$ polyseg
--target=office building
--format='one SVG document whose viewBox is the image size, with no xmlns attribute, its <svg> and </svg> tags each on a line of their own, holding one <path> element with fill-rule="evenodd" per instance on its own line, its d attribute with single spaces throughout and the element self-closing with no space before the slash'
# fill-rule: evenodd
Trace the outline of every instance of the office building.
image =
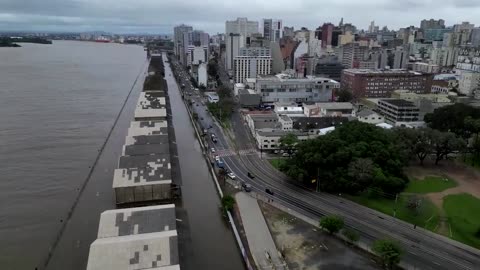
<svg viewBox="0 0 480 270">
<path fill-rule="evenodd" d="M 186 65 L 186 55 L 188 46 L 193 45 L 193 39 L 192 35 L 193 29 L 191 26 L 185 25 L 182 25 L 184 24 L 174 27 L 174 52 L 177 57 L 178 60 L 184 65 Z"/>
<path fill-rule="evenodd" d="M 471 46 L 474 47 L 479 47 L 480 45 L 480 27 L 479 27 L 472 29 L 471 34 L 471 40 L 470 38 Z"/>
<path fill-rule="evenodd" d="M 321 36 L 319 36 L 319 40 L 321 37 L 322 42 L 322 46 L 323 48 L 327 48 L 327 46 L 332 46 L 333 35 L 334 29 L 334 25 L 330 23 L 324 23 L 322 27 L 321 28 Z M 337 43 L 338 41 L 338 35 L 337 37 Z"/>
<path fill-rule="evenodd" d="M 317 60 L 315 68 L 315 75 L 319 77 L 324 77 L 332 79 L 336 81 L 340 81 L 341 77 L 342 71 L 344 68 L 342 64 L 338 59 L 336 56 L 325 56 L 318 59 Z"/>
<path fill-rule="evenodd" d="M 304 102 L 323 102 L 332 101 L 334 89 L 338 89 L 340 85 L 338 82 L 331 79 L 311 76 L 296 78 L 291 75 L 283 74 L 278 74 L 274 76 L 269 76 L 259 77 L 256 79 L 255 88 L 256 93 L 261 95 L 264 103 L 282 102 L 287 103 L 295 102 L 299 103 Z"/>
<path fill-rule="evenodd" d="M 208 49 L 208 47 L 210 44 L 210 38 L 209 34 L 204 32 L 205 31 L 198 30 L 194 30 L 192 33 L 192 41 L 193 45 L 198 46 L 206 46 Z"/>
<path fill-rule="evenodd" d="M 274 42 L 278 42 L 282 37 L 283 31 L 283 27 L 282 20 L 267 19 L 263 19 L 263 37 L 267 40 Z"/>
<path fill-rule="evenodd" d="M 187 49 L 187 66 L 198 65 L 202 63 L 207 63 L 208 61 L 208 46 L 199 46 L 190 45 Z"/>
<path fill-rule="evenodd" d="M 355 39 L 355 35 L 352 34 L 352 32 L 348 31 L 343 34 L 342 33 L 339 37 L 338 45 L 342 46 L 351 43 L 353 43 Z"/>
<path fill-rule="evenodd" d="M 351 91 L 355 98 L 361 98 L 365 97 L 374 98 L 382 98 L 389 97 L 394 90 L 403 89 L 410 90 L 416 93 L 428 93 L 431 89 L 433 75 L 429 74 L 421 74 L 421 73 L 395 69 L 389 70 L 377 70 L 355 69 L 343 69 L 341 84 L 343 89 Z"/>
<path fill-rule="evenodd" d="M 359 68 L 360 64 L 360 62 L 364 60 L 367 56 L 369 51 L 369 47 L 358 42 L 353 42 L 355 43 L 350 43 L 343 46 L 342 53 L 342 65 L 346 68 Z"/>
<path fill-rule="evenodd" d="M 240 49 L 239 56 L 234 58 L 234 79 L 236 83 L 244 83 L 246 78 L 255 78 L 259 75 L 268 75 L 271 73 L 272 63 L 272 59 L 269 48 L 261 47 L 248 47 Z"/>
<path fill-rule="evenodd" d="M 426 63 L 420 62 L 415 62 L 413 65 L 413 71 L 424 73 L 432 73 L 430 74 L 439 73 L 440 71 L 440 66 L 433 64 Z"/>
<path fill-rule="evenodd" d="M 421 21 L 420 28 L 424 30 L 429 29 L 441 29 L 445 28 L 445 21 L 442 19 L 436 20 L 432 19 L 428 20 L 425 19 Z"/>
<path fill-rule="evenodd" d="M 401 99 L 382 99 L 378 101 L 377 108 L 380 114 L 384 116 L 387 123 L 391 123 L 395 124 L 403 122 L 415 122 L 420 121 L 420 111 L 418 107 L 412 102 Z"/>
<path fill-rule="evenodd" d="M 289 27 L 285 26 L 283 29 L 282 37 L 291 37 L 293 38 L 295 34 L 294 33 L 294 27 Z"/>
<path fill-rule="evenodd" d="M 233 68 L 233 62 L 235 57 L 239 55 L 240 48 L 246 47 L 248 42 L 247 42 L 251 35 L 258 32 L 259 27 L 258 22 L 254 21 L 250 21 L 246 18 L 238 18 L 234 21 L 226 21 L 226 29 L 225 33 L 226 37 L 226 48 L 225 65 L 227 70 L 231 71 Z"/>
</svg>

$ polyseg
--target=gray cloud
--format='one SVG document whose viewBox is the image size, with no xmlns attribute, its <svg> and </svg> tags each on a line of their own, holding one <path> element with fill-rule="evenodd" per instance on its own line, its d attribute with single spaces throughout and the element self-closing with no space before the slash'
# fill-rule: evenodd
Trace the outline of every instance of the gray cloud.
<svg viewBox="0 0 480 270">
<path fill-rule="evenodd" d="M 290 25 L 298 28 L 302 26 L 313 28 L 325 22 L 337 23 L 342 16 L 346 22 L 351 22 L 361 28 L 366 28 L 371 20 L 375 20 L 378 25 L 388 25 L 390 29 L 413 25 L 418 25 L 420 20 L 426 18 L 444 18 L 448 25 L 465 21 L 480 24 L 480 0 L 424 0 L 420 1 L 408 0 L 338 0 L 334 1 L 304 0 L 192 0 L 83 0 L 0 0 L 0 29 L 42 31 L 40 30 L 79 31 L 101 30 L 116 32 L 136 32 L 171 33 L 174 25 L 182 23 L 192 24 L 195 28 L 206 30 L 211 33 L 224 32 L 224 20 L 231 20 L 237 17 L 247 17 L 253 20 L 260 20 L 265 17 L 283 19 L 285 25 Z"/>
</svg>

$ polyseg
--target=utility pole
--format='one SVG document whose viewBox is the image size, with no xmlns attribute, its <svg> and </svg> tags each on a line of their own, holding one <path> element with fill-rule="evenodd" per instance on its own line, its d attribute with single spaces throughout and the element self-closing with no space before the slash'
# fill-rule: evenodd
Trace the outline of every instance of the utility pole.
<svg viewBox="0 0 480 270">
<path fill-rule="evenodd" d="M 317 184 L 316 191 L 319 192 L 319 184 L 320 180 L 319 171 L 319 167 L 317 167 Z"/>
<path fill-rule="evenodd" d="M 395 197 L 395 201 L 394 210 L 393 217 L 396 218 L 396 212 L 398 197 L 398 192 Z"/>
</svg>

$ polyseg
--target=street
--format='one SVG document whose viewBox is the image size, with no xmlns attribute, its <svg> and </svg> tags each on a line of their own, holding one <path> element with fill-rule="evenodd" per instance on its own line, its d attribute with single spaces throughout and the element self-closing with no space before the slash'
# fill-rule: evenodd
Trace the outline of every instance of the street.
<svg viewBox="0 0 480 270">
<path fill-rule="evenodd" d="M 381 238 L 392 238 L 398 240 L 405 251 L 402 262 L 411 269 L 480 269 L 480 251 L 476 249 L 447 238 L 419 228 L 414 229 L 412 225 L 337 196 L 324 193 L 317 193 L 306 189 L 298 183 L 294 182 L 271 166 L 266 160 L 260 158 L 256 151 L 251 150 L 255 147 L 251 142 L 249 133 L 243 123 L 240 115 L 237 110 L 232 117 L 232 124 L 235 140 L 231 142 L 221 128 L 212 118 L 206 109 L 205 103 L 198 92 L 191 95 L 195 103 L 192 107 L 197 114 L 202 127 L 209 128 L 209 133 L 213 132 L 219 141 L 215 144 L 209 140 L 209 148 L 215 147 L 217 153 L 224 153 L 221 157 L 229 171 L 235 174 L 237 180 L 251 184 L 254 190 L 289 208 L 318 221 L 324 215 L 335 214 L 343 217 L 347 226 L 360 232 L 362 241 L 371 244 L 375 240 Z M 180 76 L 185 86 L 185 94 L 194 92 L 189 80 L 184 77 Z M 222 68 L 218 68 L 224 85 L 229 86 L 228 78 Z M 172 64 L 178 72 L 184 72 L 176 61 Z M 273 195 L 264 193 L 267 188 L 273 191 Z M 248 173 L 254 174 L 255 179 L 248 178 Z"/>
</svg>

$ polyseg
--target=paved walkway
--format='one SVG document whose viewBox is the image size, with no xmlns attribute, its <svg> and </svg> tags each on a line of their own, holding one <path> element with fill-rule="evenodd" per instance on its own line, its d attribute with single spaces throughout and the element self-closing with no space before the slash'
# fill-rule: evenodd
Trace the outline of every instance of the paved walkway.
<svg viewBox="0 0 480 270">
<path fill-rule="evenodd" d="M 239 209 L 248 244 L 253 257 L 258 269 L 286 269 L 283 261 L 280 257 L 263 215 L 258 204 L 256 199 L 242 192 L 236 193 L 236 202 Z M 268 252 L 270 259 L 266 257 Z"/>
</svg>

